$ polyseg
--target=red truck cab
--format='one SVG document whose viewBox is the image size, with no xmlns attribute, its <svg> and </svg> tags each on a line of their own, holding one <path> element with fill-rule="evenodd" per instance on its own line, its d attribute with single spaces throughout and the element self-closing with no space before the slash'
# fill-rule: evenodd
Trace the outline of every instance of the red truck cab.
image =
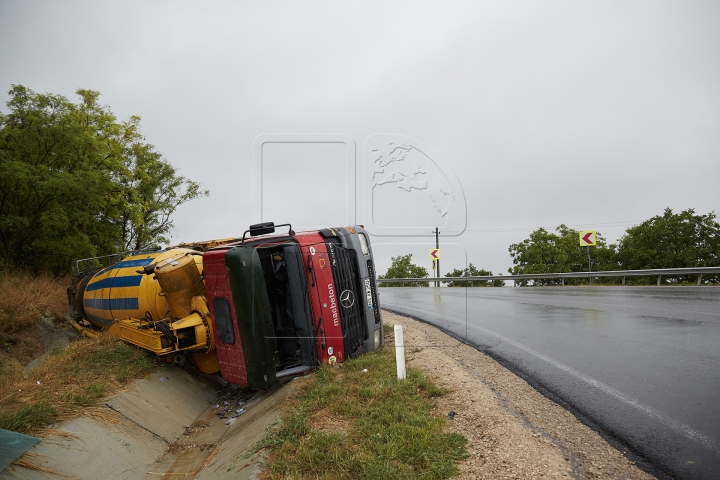
<svg viewBox="0 0 720 480">
<path fill-rule="evenodd" d="M 278 378 L 311 370 L 321 363 L 335 363 L 381 347 L 383 336 L 382 317 L 379 309 L 373 257 L 367 233 L 361 226 L 334 228 L 294 233 L 291 227 L 286 235 L 264 235 L 274 232 L 274 224 L 251 225 L 249 238 L 209 250 L 202 257 L 207 298 L 211 313 L 221 374 L 227 382 L 253 389 L 265 389 L 274 384 Z"/>
</svg>

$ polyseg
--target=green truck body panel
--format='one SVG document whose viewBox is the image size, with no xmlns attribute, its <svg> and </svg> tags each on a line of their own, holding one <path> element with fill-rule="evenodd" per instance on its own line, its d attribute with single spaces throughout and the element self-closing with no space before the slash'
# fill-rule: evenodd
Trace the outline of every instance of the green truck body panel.
<svg viewBox="0 0 720 480">
<path fill-rule="evenodd" d="M 239 321 L 238 326 L 245 358 L 248 387 L 257 390 L 269 388 L 276 380 L 277 349 L 269 303 L 260 259 L 255 248 L 239 246 L 229 250 L 225 257 L 233 299 Z"/>
</svg>

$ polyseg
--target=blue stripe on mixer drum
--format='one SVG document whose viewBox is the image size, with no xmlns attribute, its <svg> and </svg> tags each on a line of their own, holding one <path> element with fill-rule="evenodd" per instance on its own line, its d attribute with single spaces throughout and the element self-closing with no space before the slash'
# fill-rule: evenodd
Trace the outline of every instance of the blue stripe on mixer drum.
<svg viewBox="0 0 720 480">
<path fill-rule="evenodd" d="M 135 310 L 139 309 L 138 298 L 124 298 L 102 299 L 85 299 L 85 305 L 86 307 L 104 310 Z"/>
<path fill-rule="evenodd" d="M 148 265 L 156 258 L 147 258 L 145 259 L 139 259 L 122 261 L 110 266 L 106 267 L 96 274 L 98 276 L 103 274 L 111 270 L 115 269 L 119 269 L 129 267 L 140 267 Z"/>
<path fill-rule="evenodd" d="M 127 260 L 119 262 L 116 264 L 111 266 L 110 269 L 116 269 L 130 267 L 139 267 L 149 265 L 155 258 L 146 258 L 144 259 Z"/>
<path fill-rule="evenodd" d="M 143 276 L 141 275 L 134 276 L 127 276 L 106 278 L 87 285 L 86 291 L 92 291 L 105 288 L 120 287 L 126 287 L 139 286 Z"/>
</svg>

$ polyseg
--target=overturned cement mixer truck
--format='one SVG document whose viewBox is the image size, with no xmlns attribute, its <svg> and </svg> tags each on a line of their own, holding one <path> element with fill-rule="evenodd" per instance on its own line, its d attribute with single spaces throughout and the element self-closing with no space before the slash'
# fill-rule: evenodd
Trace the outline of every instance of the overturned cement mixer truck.
<svg viewBox="0 0 720 480">
<path fill-rule="evenodd" d="M 178 245 L 164 250 L 130 252 L 124 255 L 79 260 L 68 294 L 71 320 L 75 327 L 91 335 L 99 330 L 157 354 L 160 358 L 180 364 L 189 361 L 205 374 L 219 373 L 226 382 L 256 390 L 268 388 L 280 378 L 309 371 L 321 363 L 335 363 L 382 347 L 383 328 L 376 287 L 374 261 L 368 236 L 362 226 L 335 228 L 295 233 L 288 223 L 288 234 L 274 236 L 276 225 L 268 222 L 251 226 L 241 237 Z M 97 268 L 98 262 L 113 258 L 105 268 Z"/>
</svg>

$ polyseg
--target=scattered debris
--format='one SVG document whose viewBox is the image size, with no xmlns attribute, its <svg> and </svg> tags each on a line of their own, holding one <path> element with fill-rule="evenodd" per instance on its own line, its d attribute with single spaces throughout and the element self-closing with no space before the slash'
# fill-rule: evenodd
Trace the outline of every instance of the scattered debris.
<svg viewBox="0 0 720 480">
<path fill-rule="evenodd" d="M 246 412 L 246 410 L 242 408 L 238 409 L 226 408 L 220 408 L 216 413 L 217 417 L 223 419 L 233 419 L 240 416 Z"/>
<path fill-rule="evenodd" d="M 226 425 L 230 425 L 233 423 L 234 419 L 242 415 L 247 411 L 244 407 L 253 394 L 251 391 L 242 389 L 229 389 L 222 394 L 217 404 L 210 406 L 215 411 L 215 415 L 219 418 L 226 420 Z"/>
<path fill-rule="evenodd" d="M 456 412 L 452 411 L 451 410 L 448 414 L 449 418 L 452 420 L 453 420 L 456 414 Z"/>
<path fill-rule="evenodd" d="M 186 431 L 182 434 L 186 436 L 187 436 L 192 434 L 196 432 L 197 430 L 206 428 L 206 427 L 210 426 L 210 423 L 203 423 L 201 424 L 194 425 L 183 427 Z"/>
</svg>

